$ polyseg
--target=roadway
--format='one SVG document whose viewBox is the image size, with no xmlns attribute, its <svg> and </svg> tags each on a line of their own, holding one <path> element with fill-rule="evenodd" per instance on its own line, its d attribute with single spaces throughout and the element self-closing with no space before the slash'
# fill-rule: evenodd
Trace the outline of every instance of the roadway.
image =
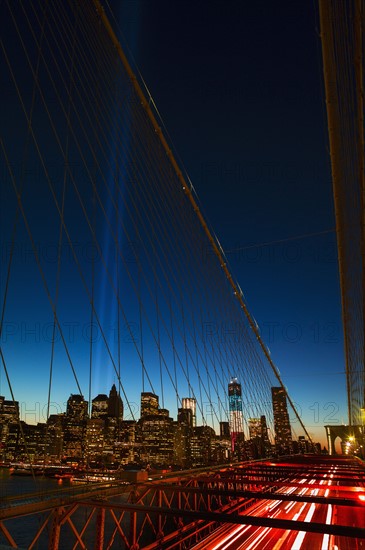
<svg viewBox="0 0 365 550">
<path fill-rule="evenodd" d="M 260 527 L 248 525 L 240 525 L 224 524 L 209 537 L 194 547 L 194 550 L 310 550 L 332 550 L 338 548 L 342 550 L 352 550 L 356 548 L 361 548 L 362 541 L 345 537 L 339 537 L 327 534 L 293 530 L 286 530 L 268 527 Z M 319 523 L 328 525 L 335 524 L 365 528 L 365 516 L 363 507 L 340 506 L 322 503 L 275 500 L 261 500 L 245 510 L 244 514 L 260 517 Z M 303 477 L 296 477 L 289 481 L 287 486 L 281 487 L 275 494 L 292 494 L 311 497 L 329 497 L 339 496 L 346 498 L 353 498 L 359 490 L 364 495 L 364 490 L 353 486 L 355 482 L 348 482 L 348 487 L 336 480 L 337 474 L 337 467 L 332 464 L 319 482 L 317 476 L 309 479 L 303 469 Z M 301 489 L 300 484 L 307 485 Z M 315 485 L 312 490 L 309 485 Z"/>
</svg>

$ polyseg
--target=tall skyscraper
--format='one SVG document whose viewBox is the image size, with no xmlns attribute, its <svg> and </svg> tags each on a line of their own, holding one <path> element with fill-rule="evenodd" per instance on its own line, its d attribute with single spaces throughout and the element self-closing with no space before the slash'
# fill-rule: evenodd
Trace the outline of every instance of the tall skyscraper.
<svg viewBox="0 0 365 550">
<path fill-rule="evenodd" d="M 118 392 L 117 392 L 115 384 L 113 384 L 109 394 L 108 403 L 108 416 L 116 418 L 120 423 L 123 419 L 123 403 L 121 398 Z"/>
<path fill-rule="evenodd" d="M 83 395 L 77 394 L 71 394 L 67 402 L 66 415 L 68 418 L 77 420 L 75 422 L 86 420 L 87 416 L 88 406 L 88 402 L 85 400 Z"/>
<path fill-rule="evenodd" d="M 138 427 L 140 442 L 140 460 L 144 462 L 156 465 L 167 465 L 172 463 L 173 459 L 173 420 L 169 415 L 169 411 L 163 408 L 159 409 L 159 399 L 157 395 L 149 392 L 143 392 L 141 395 L 141 415 L 138 423 Z"/>
<path fill-rule="evenodd" d="M 242 399 L 242 393 L 241 384 L 239 383 L 237 378 L 232 378 L 232 379 L 228 386 L 229 406 L 230 420 L 229 424 L 230 426 L 230 430 L 232 446 L 232 451 L 235 451 L 236 443 L 237 439 L 241 439 L 244 437 L 243 422 Z"/>
<path fill-rule="evenodd" d="M 251 446 L 251 454 L 253 458 L 257 458 L 266 456 L 270 456 L 269 455 L 271 451 L 271 446 L 268 435 L 268 431 L 265 414 L 258 418 L 248 418 L 248 424 L 249 434 Z"/>
<path fill-rule="evenodd" d="M 273 417 L 274 415 L 275 443 L 276 448 L 279 453 L 288 453 L 291 451 L 292 439 L 287 403 L 286 392 L 282 387 L 272 387 Z"/>
<path fill-rule="evenodd" d="M 189 397 L 187 398 L 182 398 L 182 408 L 185 409 L 190 409 L 192 412 L 192 427 L 196 427 L 196 399 L 194 398 Z"/>
<path fill-rule="evenodd" d="M 193 433 L 193 427 L 192 410 L 189 408 L 179 408 L 178 410 L 177 421 L 174 427 L 174 462 L 184 468 L 187 468 L 191 466 L 191 440 Z"/>
<path fill-rule="evenodd" d="M 6 400 L 3 396 L 0 396 L 0 454 L 4 448 L 5 450 L 5 444 L 6 444 L 9 432 L 9 426 L 12 424 L 18 424 L 19 414 L 19 404 L 16 400 L 15 402 Z"/>
<path fill-rule="evenodd" d="M 220 429 L 220 437 L 229 439 L 230 435 L 230 433 L 229 422 L 222 421 L 219 423 Z"/>
<path fill-rule="evenodd" d="M 84 449 L 85 443 L 84 439 L 86 426 L 88 406 L 88 402 L 84 399 L 83 395 L 77 394 L 71 394 L 67 402 L 66 414 L 64 418 L 64 428 L 63 451 L 66 455 L 80 458 L 84 456 Z"/>
<path fill-rule="evenodd" d="M 152 393 L 148 392 L 141 392 L 141 412 L 140 416 L 141 418 L 146 416 L 158 414 L 159 410 L 159 400 L 158 396 Z"/>
<path fill-rule="evenodd" d="M 262 437 L 262 432 L 261 419 L 259 418 L 249 418 L 248 420 L 249 438 L 252 439 L 261 439 Z"/>
<path fill-rule="evenodd" d="M 108 396 L 105 394 L 98 394 L 92 401 L 91 417 L 94 419 L 100 418 L 105 420 L 107 418 L 108 414 Z"/>
<path fill-rule="evenodd" d="M 260 417 L 261 425 L 261 431 L 263 443 L 267 453 L 271 452 L 272 449 L 268 433 L 268 429 L 267 424 L 266 417 L 267 416 L 263 415 Z"/>
</svg>

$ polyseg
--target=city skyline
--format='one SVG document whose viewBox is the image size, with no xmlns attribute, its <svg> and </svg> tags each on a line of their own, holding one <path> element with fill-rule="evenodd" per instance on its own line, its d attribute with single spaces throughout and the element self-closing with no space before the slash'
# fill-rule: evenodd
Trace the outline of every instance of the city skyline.
<svg viewBox="0 0 365 550">
<path fill-rule="evenodd" d="M 142 392 L 140 398 L 140 415 L 132 420 L 123 417 L 123 403 L 114 383 L 108 394 L 99 394 L 92 399 L 91 406 L 82 394 L 70 394 L 65 412 L 49 415 L 46 422 L 31 424 L 19 420 L 19 403 L 7 400 L 0 396 L 0 435 L 1 461 L 5 464 L 19 460 L 36 463 L 42 460 L 51 463 L 77 461 L 89 463 L 114 462 L 122 464 L 155 464 L 185 467 L 208 464 L 218 460 L 219 463 L 302 453 L 314 452 L 312 445 L 316 446 L 316 452 L 322 453 L 321 445 L 302 436 L 296 440 L 291 438 L 285 394 L 281 388 L 272 388 L 272 407 L 274 419 L 275 433 L 269 433 L 265 415 L 258 418 L 245 418 L 247 430 L 243 428 L 240 384 L 233 378 L 227 389 L 230 400 L 230 421 L 219 421 L 219 427 L 215 429 L 205 423 L 197 425 L 195 416 L 196 404 L 194 399 L 184 398 L 183 407 L 179 408 L 175 421 L 169 410 L 160 407 L 159 396 L 149 392 Z"/>
<path fill-rule="evenodd" d="M 108 393 L 103 394 L 99 393 L 93 397 L 88 401 L 84 394 L 70 393 L 69 397 L 62 404 L 51 402 L 50 407 L 49 416 L 60 415 L 66 414 L 70 401 L 81 399 L 85 410 L 85 415 L 89 417 L 98 417 L 107 416 L 111 414 L 105 403 L 109 401 L 112 394 L 115 395 L 114 402 L 120 402 L 119 406 L 121 413 L 121 417 L 125 420 L 138 420 L 143 416 L 157 414 L 160 410 L 171 412 L 159 404 L 159 395 L 149 392 L 141 392 L 139 401 L 132 404 L 137 405 L 132 412 L 128 409 L 124 415 L 124 404 L 113 382 L 108 395 Z M 243 433 L 246 438 L 249 433 L 249 422 L 252 418 L 248 415 L 248 408 L 245 415 L 242 405 L 240 401 L 240 416 L 239 420 L 232 420 L 232 410 L 226 411 L 226 414 L 222 415 L 218 425 L 214 428 L 217 433 L 220 429 L 219 424 L 224 423 L 231 424 L 233 433 Z M 15 400 L 17 410 L 19 411 L 19 419 L 31 425 L 48 422 L 45 408 L 36 407 L 34 410 L 28 410 L 23 406 L 26 404 Z M 186 410 L 191 410 L 191 422 L 193 427 L 197 426 L 196 408 L 202 410 L 201 405 L 197 407 L 196 399 L 191 397 L 181 397 L 181 406 L 176 410 L 172 408 L 172 415 L 178 417 L 179 411 Z M 198 418 L 200 424 L 206 424 L 214 414 L 211 412 L 205 416 Z M 207 402 L 207 409 L 212 410 L 215 404 Z M 6 396 L 0 396 L 8 403 L 13 403 L 12 399 L 6 399 Z M 229 397 L 232 383 L 229 383 L 227 396 Z M 235 386 L 240 386 L 236 379 Z M 113 409 L 116 410 L 116 404 Z"/>
</svg>

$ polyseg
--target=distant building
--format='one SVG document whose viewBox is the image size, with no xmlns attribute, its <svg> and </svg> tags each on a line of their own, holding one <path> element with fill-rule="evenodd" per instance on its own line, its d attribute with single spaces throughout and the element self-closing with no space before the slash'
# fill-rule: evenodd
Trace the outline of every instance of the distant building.
<svg viewBox="0 0 365 550">
<path fill-rule="evenodd" d="M 260 419 L 261 423 L 261 432 L 262 444 L 264 449 L 264 453 L 263 456 L 270 456 L 272 452 L 272 445 L 269 438 L 268 432 L 268 428 L 267 424 L 266 417 L 265 415 L 261 415 Z"/>
<path fill-rule="evenodd" d="M 84 458 L 85 453 L 85 444 L 86 426 L 88 406 L 88 402 L 84 399 L 83 395 L 77 394 L 71 394 L 67 402 L 66 414 L 64 418 L 64 429 L 63 454 L 70 457 Z"/>
<path fill-rule="evenodd" d="M 159 408 L 159 401 L 158 396 L 152 393 L 148 392 L 141 392 L 141 411 L 140 418 L 151 415 L 158 414 Z"/>
<path fill-rule="evenodd" d="M 248 421 L 249 438 L 252 439 L 261 439 L 262 435 L 261 423 L 261 419 L 259 418 L 249 418 Z"/>
<path fill-rule="evenodd" d="M 67 402 L 66 411 L 66 416 L 70 419 L 81 420 L 85 420 L 87 417 L 88 406 L 88 402 L 85 400 L 83 395 L 79 394 L 71 394 Z"/>
<path fill-rule="evenodd" d="M 173 432 L 173 419 L 167 415 L 159 414 L 153 415 L 146 415 L 141 418 L 139 422 L 141 447 L 140 448 L 140 457 L 142 462 L 148 463 L 153 466 L 165 466 L 173 464 L 174 455 Z"/>
<path fill-rule="evenodd" d="M 303 454 L 308 453 L 312 450 L 312 446 L 309 442 L 305 437 L 306 436 L 298 436 L 297 446 L 298 448 L 298 452 Z"/>
<path fill-rule="evenodd" d="M 13 456 L 13 451 L 8 450 L 8 442 L 10 430 L 10 425 L 18 425 L 19 419 L 19 402 L 10 400 L 5 400 L 4 396 L 0 396 L 0 458 L 3 460 L 7 460 Z"/>
<path fill-rule="evenodd" d="M 272 387 L 272 397 L 274 421 L 275 437 L 275 443 L 276 449 L 279 454 L 286 454 L 291 452 L 292 448 L 292 439 L 291 430 L 287 405 L 287 399 L 285 390 L 281 387 Z"/>
<path fill-rule="evenodd" d="M 134 420 L 125 420 L 120 424 L 120 429 L 119 440 L 116 445 L 116 453 L 117 459 L 124 464 L 139 462 L 140 444 L 138 438 L 137 422 Z"/>
<path fill-rule="evenodd" d="M 110 458 L 115 455 L 115 445 L 119 442 L 121 425 L 123 420 L 123 402 L 118 392 L 117 392 L 115 384 L 113 384 L 107 401 L 107 415 L 105 418 L 104 445 L 104 454 L 108 454 Z"/>
<path fill-rule="evenodd" d="M 46 440 L 45 453 L 49 460 L 59 460 L 61 456 L 63 448 L 63 431 L 65 412 L 60 414 L 54 414 L 50 415 L 47 421 L 47 436 Z"/>
<path fill-rule="evenodd" d="M 121 398 L 118 392 L 117 392 L 115 384 L 113 384 L 109 394 L 108 401 L 108 416 L 116 418 L 119 423 L 123 420 L 123 403 Z"/>
<path fill-rule="evenodd" d="M 105 420 L 108 415 L 108 396 L 105 394 L 98 394 L 92 401 L 91 418 L 94 419 L 103 419 Z"/>
<path fill-rule="evenodd" d="M 230 436 L 230 431 L 229 422 L 223 421 L 222 421 L 219 423 L 220 427 L 220 436 L 223 438 L 229 438 Z"/>
<path fill-rule="evenodd" d="M 17 422 L 19 418 L 19 405 L 18 401 L 7 400 L 2 396 L 0 396 L 0 417 L 1 423 L 13 422 Z"/>
<path fill-rule="evenodd" d="M 271 445 L 268 436 L 268 432 L 266 418 L 263 414 L 260 418 L 252 418 L 248 419 L 248 424 L 250 443 L 250 453 L 251 458 L 259 458 L 271 455 Z"/>
<path fill-rule="evenodd" d="M 144 391 L 141 395 L 141 417 L 138 423 L 138 435 L 140 443 L 140 457 L 141 461 L 156 466 L 164 466 L 173 464 L 174 453 L 173 430 L 173 419 L 169 417 L 169 411 L 166 409 L 159 409 L 159 400 L 157 395 Z"/>
<path fill-rule="evenodd" d="M 216 457 L 217 463 L 223 463 L 227 462 L 231 460 L 231 450 L 232 452 L 230 435 L 229 422 L 225 421 L 221 421 L 219 424 L 220 431 L 220 435 L 217 439 L 216 452 Z"/>
<path fill-rule="evenodd" d="M 189 410 L 189 408 L 192 412 L 192 427 L 196 426 L 196 398 L 186 397 L 182 399 L 182 408 L 185 409 Z"/>
<path fill-rule="evenodd" d="M 89 461 L 93 459 L 98 459 L 102 456 L 104 449 L 105 426 L 105 422 L 103 418 L 97 418 L 93 417 L 95 418 L 88 419 L 86 423 L 86 441 L 87 457 Z"/>
<path fill-rule="evenodd" d="M 243 421 L 242 398 L 242 392 L 241 385 L 238 381 L 237 378 L 233 378 L 229 384 L 228 387 L 229 407 L 230 421 L 229 423 L 232 447 L 232 453 L 236 452 L 237 448 L 236 450 L 238 439 L 241 443 L 244 439 Z"/>
<path fill-rule="evenodd" d="M 198 426 L 193 429 L 193 433 L 191 439 L 191 466 L 196 467 L 210 464 L 214 462 L 214 455 L 216 435 L 214 429 L 208 426 Z"/>
<path fill-rule="evenodd" d="M 39 423 L 36 425 L 31 425 L 22 421 L 17 424 L 13 423 L 9 425 L 9 433 L 7 443 L 7 451 L 8 459 L 12 460 L 33 461 L 35 462 L 43 459 L 44 455 L 46 436 L 47 426 L 43 423 Z"/>
<path fill-rule="evenodd" d="M 174 437 L 173 441 L 174 455 L 174 463 L 184 468 L 189 468 L 191 464 L 191 439 L 193 431 L 193 427 L 192 410 L 189 408 L 179 408 L 178 411 L 177 422 L 174 423 Z"/>
</svg>

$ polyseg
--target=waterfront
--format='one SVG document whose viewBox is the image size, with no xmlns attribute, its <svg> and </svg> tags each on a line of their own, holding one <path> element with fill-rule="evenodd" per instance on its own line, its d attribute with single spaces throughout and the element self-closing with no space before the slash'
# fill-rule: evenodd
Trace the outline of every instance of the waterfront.
<svg viewBox="0 0 365 550">
<path fill-rule="evenodd" d="M 28 503 L 39 499 L 44 501 L 51 495 L 68 496 L 82 490 L 85 486 L 65 480 L 57 480 L 43 477 L 21 476 L 11 475 L 9 468 L 0 468 L 0 507 L 11 507 L 17 504 Z M 5 524 L 15 541 L 19 549 L 28 548 L 35 534 L 41 526 L 49 512 L 42 512 L 37 514 L 23 516 L 19 518 L 7 520 Z M 72 517 L 73 524 L 80 533 L 90 512 L 90 508 L 83 507 L 76 511 Z M 67 550 L 73 548 L 75 544 L 75 539 L 67 522 L 62 528 L 62 550 Z M 38 550 L 47 550 L 49 541 L 51 525 L 49 522 L 34 547 Z M 83 538 L 87 548 L 93 548 L 95 543 L 95 526 L 96 520 L 95 515 L 90 522 L 90 528 Z M 106 521 L 105 531 L 108 536 L 112 533 L 113 525 L 111 521 Z M 124 548 L 123 544 L 116 540 L 111 548 Z M 0 548 L 7 542 L 0 530 Z M 125 501 L 127 497 L 127 493 L 116 498 L 118 502 Z M 90 484 L 90 488 L 96 484 Z"/>
<path fill-rule="evenodd" d="M 0 468 L 0 484 L 1 506 L 8 503 L 5 499 L 11 499 L 22 495 L 43 494 L 65 487 L 65 483 L 54 479 L 38 476 L 34 478 L 31 476 L 23 476 L 11 475 L 10 468 Z M 13 519 L 6 522 L 6 527 L 9 529 L 19 548 L 26 548 L 28 547 L 31 534 L 35 533 L 41 524 L 43 517 L 42 513 L 37 515 L 23 516 L 18 519 Z M 43 539 L 39 541 L 38 550 L 42 550 L 47 547 L 46 542 L 49 533 L 45 533 Z M 0 533 L 0 544 L 5 544 L 5 538 Z"/>
<path fill-rule="evenodd" d="M 53 490 L 57 488 L 61 488 L 66 486 L 65 482 L 61 482 L 55 479 L 39 476 L 35 478 L 31 476 L 23 476 L 11 475 L 10 468 L 0 468 L 0 494 L 2 499 L 6 497 L 14 497 L 22 494 L 46 492 Z"/>
</svg>

